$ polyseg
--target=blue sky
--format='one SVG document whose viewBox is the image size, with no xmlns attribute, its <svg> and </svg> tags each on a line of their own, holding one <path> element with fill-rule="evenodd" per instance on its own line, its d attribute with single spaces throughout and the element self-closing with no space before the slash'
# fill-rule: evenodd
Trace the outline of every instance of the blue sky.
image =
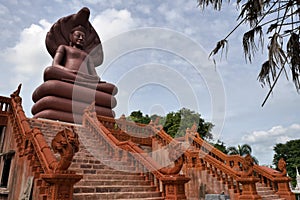
<svg viewBox="0 0 300 200">
<path fill-rule="evenodd" d="M 119 1 L 89 0 L 77 1 L 73 0 L 39 1 L 30 1 L 9 0 L 11 1 L 0 1 L 1 52 L 0 96 L 8 96 L 16 89 L 19 83 L 23 83 L 22 91 L 23 105 L 27 116 L 31 117 L 30 111 L 32 104 L 31 95 L 35 88 L 42 83 L 43 70 L 51 64 L 51 58 L 46 50 L 44 42 L 46 33 L 54 22 L 64 16 L 75 13 L 85 6 L 91 9 L 90 20 L 100 37 L 103 44 L 105 62 L 96 69 L 103 80 L 116 84 L 120 88 L 117 96 L 118 104 L 116 108 L 117 117 L 124 113 L 128 115 L 134 110 L 140 110 L 144 113 L 151 114 L 165 114 L 171 111 L 177 111 L 183 106 L 197 111 L 208 121 L 212 121 L 216 126 L 214 130 L 215 138 L 224 141 L 226 146 L 248 143 L 252 146 L 254 155 L 258 158 L 261 164 L 271 164 L 273 156 L 273 146 L 277 143 L 299 138 L 300 127 L 299 116 L 300 95 L 296 91 L 292 83 L 283 78 L 279 80 L 272 95 L 262 109 L 261 104 L 268 92 L 268 88 L 262 88 L 257 79 L 260 64 L 266 59 L 266 54 L 258 54 L 255 61 L 250 64 L 245 62 L 241 44 L 241 33 L 247 29 L 243 26 L 229 38 L 229 50 L 227 58 L 218 59 L 216 68 L 208 58 L 208 54 L 214 47 L 217 41 L 223 38 L 236 24 L 237 11 L 235 4 L 227 4 L 221 13 L 208 9 L 203 11 L 197 6 L 197 0 L 181 1 L 177 0 L 155 1 Z"/>
</svg>

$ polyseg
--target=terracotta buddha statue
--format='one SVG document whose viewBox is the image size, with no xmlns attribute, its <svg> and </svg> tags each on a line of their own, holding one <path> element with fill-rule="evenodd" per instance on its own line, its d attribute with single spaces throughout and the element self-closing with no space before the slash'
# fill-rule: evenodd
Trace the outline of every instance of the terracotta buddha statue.
<svg viewBox="0 0 300 200">
<path fill-rule="evenodd" d="M 117 92 L 117 88 L 112 84 L 100 80 L 95 68 L 103 62 L 103 53 L 100 39 L 92 26 L 88 20 L 89 16 L 89 9 L 83 8 L 76 14 L 62 18 L 55 23 L 47 34 L 46 41 L 47 50 L 53 58 L 52 66 L 46 68 L 44 72 L 44 83 L 35 90 L 32 97 L 35 103 L 32 109 L 32 114 L 37 118 L 45 118 L 77 123 L 81 123 L 81 117 L 84 109 L 95 100 L 95 109 L 97 114 L 107 116 L 113 117 L 115 113 L 111 110 L 116 106 L 116 100 L 114 96 Z"/>
</svg>

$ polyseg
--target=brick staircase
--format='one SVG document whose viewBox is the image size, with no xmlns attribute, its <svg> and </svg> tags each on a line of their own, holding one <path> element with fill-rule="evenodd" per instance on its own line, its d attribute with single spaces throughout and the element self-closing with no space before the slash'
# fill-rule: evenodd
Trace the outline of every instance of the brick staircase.
<svg viewBox="0 0 300 200">
<path fill-rule="evenodd" d="M 269 187 L 263 186 L 263 184 L 259 183 L 257 183 L 256 186 L 257 192 L 262 198 L 262 200 L 287 200 L 284 198 L 280 198 L 279 195 L 275 194 L 273 190 Z"/>
<path fill-rule="evenodd" d="M 158 190 L 156 186 L 151 185 L 151 181 L 147 180 L 146 176 L 142 173 L 136 171 L 136 167 L 130 166 L 130 164 L 124 161 L 113 159 L 109 156 L 105 147 L 101 146 L 99 138 L 92 134 L 85 128 L 83 126 L 66 123 L 55 124 L 50 120 L 36 120 L 32 119 L 30 122 L 32 126 L 35 126 L 40 128 L 49 144 L 50 144 L 53 137 L 53 133 L 66 127 L 69 128 L 73 128 L 79 134 L 80 140 L 80 150 L 74 156 L 72 164 L 69 169 L 83 175 L 83 179 L 74 186 L 74 193 L 73 200 L 113 200 L 111 199 L 127 200 L 131 199 L 136 200 L 163 200 L 162 194 Z"/>
<path fill-rule="evenodd" d="M 92 134 L 85 128 L 81 128 L 80 132 L 81 144 L 80 150 L 74 157 L 70 170 L 73 170 L 80 174 L 83 174 L 83 179 L 74 186 L 74 200 L 86 200 L 105 199 L 109 200 L 114 199 L 119 199 L 126 200 L 132 199 L 139 200 L 160 200 L 164 199 L 159 191 L 157 191 L 157 187 L 151 184 L 142 173 L 137 172 L 135 167 L 124 161 L 113 159 L 108 153 L 106 148 L 100 145 L 99 137 Z"/>
<path fill-rule="evenodd" d="M 38 120 L 31 120 L 31 125 L 39 127 L 42 131 L 49 144 L 53 137 L 53 133 L 65 127 L 71 127 L 79 134 L 80 142 L 80 151 L 76 153 L 71 166 L 69 169 L 83 175 L 83 179 L 74 186 L 74 200 L 81 200 L 114 199 L 127 200 L 132 199 L 139 200 L 163 200 L 159 187 L 147 178 L 147 173 L 139 171 L 137 171 L 137 166 L 133 166 L 128 160 L 126 161 L 116 158 L 112 159 L 112 157 L 107 150 L 107 146 L 103 145 L 101 139 L 83 126 L 66 123 L 60 123 L 53 126 L 53 122 L 47 120 L 42 122 Z M 227 195 L 229 192 L 228 184 L 236 189 L 236 182 L 234 183 L 232 178 L 221 170 L 218 170 L 217 166 L 213 165 L 215 159 L 209 155 L 204 156 L 206 157 L 201 157 L 202 163 L 200 168 L 189 168 L 194 173 L 188 173 L 184 171 L 191 180 L 187 185 L 188 199 L 197 199 L 199 194 L 199 184 L 205 184 L 207 192 L 212 193 L 219 194 L 224 191 Z M 270 187 L 265 187 L 260 183 L 256 183 L 257 193 L 265 200 L 285 200 L 285 198 L 280 198 Z M 224 182 L 227 178 L 229 180 Z M 194 197 L 192 193 L 196 194 Z"/>
</svg>

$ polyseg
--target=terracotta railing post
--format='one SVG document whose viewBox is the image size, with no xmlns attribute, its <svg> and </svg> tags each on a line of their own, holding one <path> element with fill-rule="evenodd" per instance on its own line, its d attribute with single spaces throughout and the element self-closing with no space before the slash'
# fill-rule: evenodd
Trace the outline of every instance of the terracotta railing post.
<svg viewBox="0 0 300 200">
<path fill-rule="evenodd" d="M 239 200 L 257 200 L 262 199 L 258 194 L 256 188 L 256 183 L 259 182 L 260 179 L 253 176 L 253 170 L 254 162 L 252 157 L 248 154 L 244 159 L 243 168 L 242 166 L 243 171 L 239 172 L 240 176 L 237 180 L 239 184 L 240 182 L 242 185 L 242 193 L 239 197 Z"/>
<path fill-rule="evenodd" d="M 165 193 L 165 200 L 186 200 L 187 198 L 185 194 L 185 183 L 186 183 L 191 179 L 184 176 L 178 175 L 174 175 L 176 176 L 167 176 L 165 177 L 161 180 L 163 184 Z"/>
<path fill-rule="evenodd" d="M 257 193 L 256 188 L 256 184 L 259 180 L 258 178 L 252 177 L 240 177 L 238 180 L 238 182 L 242 184 L 242 193 L 239 197 L 239 200 L 257 200 L 262 199 Z"/>
<path fill-rule="evenodd" d="M 60 174 L 51 173 L 49 174 L 41 174 L 41 178 L 50 185 L 49 187 L 49 191 L 47 195 L 47 200 L 73 200 L 73 190 L 74 184 L 78 182 L 82 177 L 82 175 L 75 174 L 71 173 L 67 174 L 58 173 Z"/>
<path fill-rule="evenodd" d="M 283 198 L 291 200 L 296 200 L 296 197 L 294 193 L 292 193 L 289 186 L 290 178 L 285 176 L 286 177 L 276 177 L 274 181 L 274 183 L 277 183 L 278 189 L 279 190 L 275 193 L 277 194 L 282 198 Z"/>
</svg>

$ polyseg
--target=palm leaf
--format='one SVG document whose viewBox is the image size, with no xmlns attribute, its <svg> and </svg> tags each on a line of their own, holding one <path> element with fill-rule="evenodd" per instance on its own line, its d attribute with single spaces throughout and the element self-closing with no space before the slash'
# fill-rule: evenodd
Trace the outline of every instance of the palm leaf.
<svg viewBox="0 0 300 200">
<path fill-rule="evenodd" d="M 252 58 L 258 49 L 258 45 L 263 46 L 263 34 L 262 27 L 260 26 L 258 26 L 245 33 L 243 37 L 243 47 L 246 61 L 248 57 L 248 59 L 250 63 L 252 62 Z M 255 36 L 255 35 L 259 34 L 257 35 L 259 35 L 258 44 L 257 46 L 254 40 Z"/>
<path fill-rule="evenodd" d="M 292 74 L 292 78 L 298 92 L 300 89 L 300 84 L 299 80 L 300 72 L 300 54 L 299 56 L 300 51 L 299 38 L 299 34 L 293 33 L 291 33 L 291 35 L 287 43 L 287 55 L 291 69 Z"/>
<path fill-rule="evenodd" d="M 228 47 L 228 41 L 225 39 L 221 40 L 220 40 L 217 44 L 215 48 L 213 49 L 209 55 L 209 57 L 210 57 L 218 53 L 219 50 L 222 49 L 222 53 L 220 54 L 222 54 L 225 47 L 226 47 L 226 53 L 227 55 Z"/>
</svg>

